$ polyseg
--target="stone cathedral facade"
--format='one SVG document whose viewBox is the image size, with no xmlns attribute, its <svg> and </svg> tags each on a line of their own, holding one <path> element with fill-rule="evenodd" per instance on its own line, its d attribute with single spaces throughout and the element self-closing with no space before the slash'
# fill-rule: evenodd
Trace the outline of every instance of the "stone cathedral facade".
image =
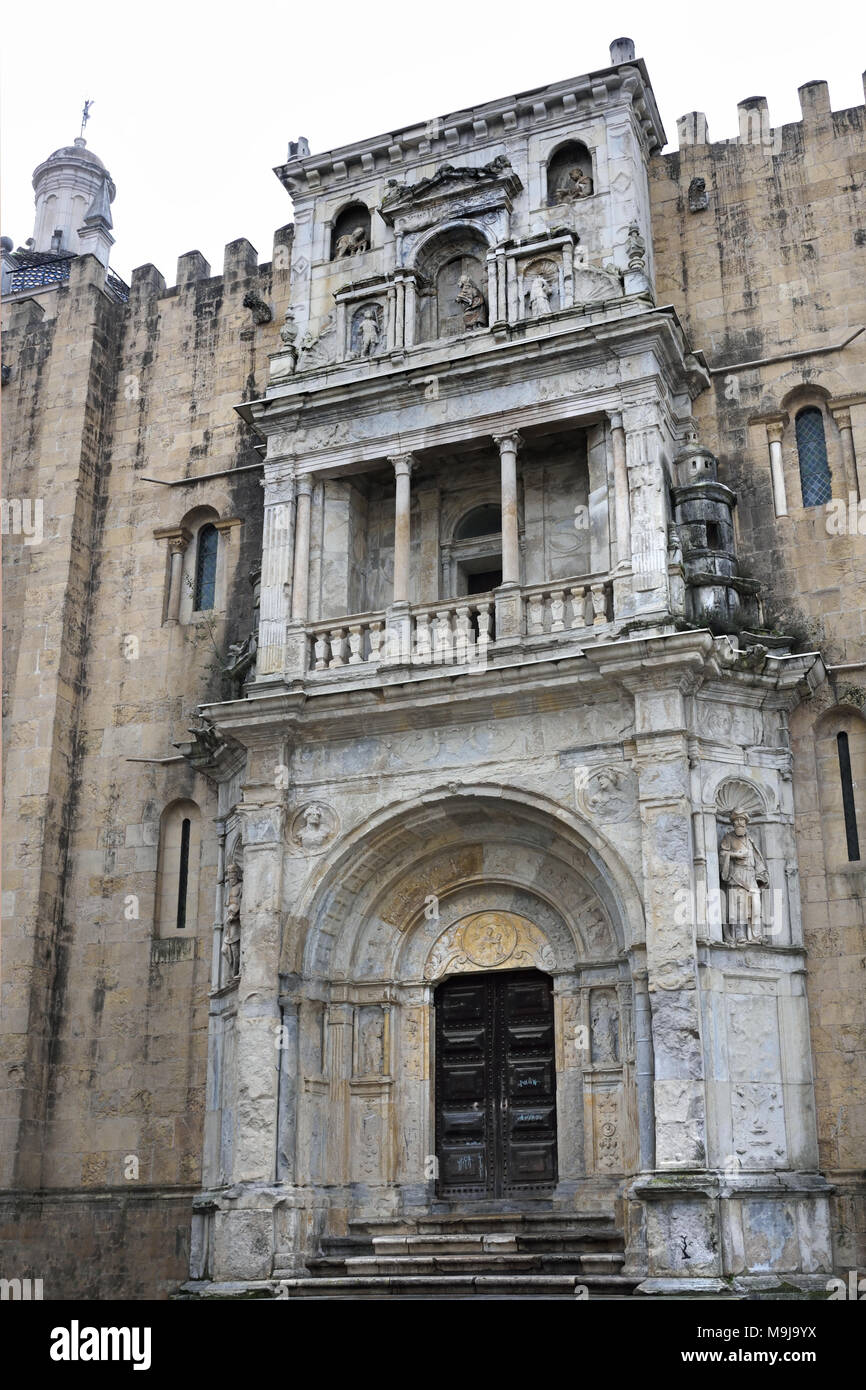
<svg viewBox="0 0 866 1390">
<path fill-rule="evenodd" d="M 294 208 L 264 265 L 246 240 L 229 244 L 220 276 L 194 251 L 181 257 L 173 288 L 148 264 L 125 286 L 110 270 L 112 180 L 81 139 L 36 170 L 37 232 L 24 249 L 4 242 L 5 790 L 2 1275 L 44 1277 L 46 1295 L 445 1296 L 812 1289 L 866 1260 L 866 864 L 866 301 L 865 110 L 832 111 L 826 83 L 801 87 L 802 121 L 773 129 L 763 98 L 740 103 L 740 137 L 713 143 L 699 111 L 678 121 L 679 151 L 668 143 L 644 63 L 624 38 L 587 74 L 320 154 L 300 138 L 276 172 Z"/>
</svg>

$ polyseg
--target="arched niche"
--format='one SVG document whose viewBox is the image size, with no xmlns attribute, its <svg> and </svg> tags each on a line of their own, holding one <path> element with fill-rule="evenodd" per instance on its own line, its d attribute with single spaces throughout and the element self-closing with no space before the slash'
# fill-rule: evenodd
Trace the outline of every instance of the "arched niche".
<svg viewBox="0 0 866 1390">
<path fill-rule="evenodd" d="M 549 158 L 547 166 L 547 178 L 546 201 L 549 206 L 580 201 L 594 193 L 595 189 L 592 154 L 583 142 L 572 140 L 558 147 Z"/>
<path fill-rule="evenodd" d="M 489 318 L 486 257 L 489 247 L 486 237 L 476 228 L 460 224 L 440 230 L 418 248 L 416 266 L 423 278 L 417 301 L 417 341 L 424 341 L 455 336 L 487 325 Z"/>
<path fill-rule="evenodd" d="M 371 216 L 369 210 L 363 203 L 353 202 L 341 209 L 334 220 L 331 231 L 330 258 L 334 260 L 350 259 L 364 253 L 370 249 L 371 239 Z"/>
</svg>

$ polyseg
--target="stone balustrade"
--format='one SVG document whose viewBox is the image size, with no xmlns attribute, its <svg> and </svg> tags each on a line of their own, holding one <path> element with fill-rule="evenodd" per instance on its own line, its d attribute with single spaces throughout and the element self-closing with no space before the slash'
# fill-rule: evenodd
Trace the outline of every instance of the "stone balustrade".
<svg viewBox="0 0 866 1390">
<path fill-rule="evenodd" d="M 396 604 L 387 610 L 308 624 L 308 670 L 318 673 L 351 667 L 371 669 L 382 666 L 415 665 L 419 666 L 483 664 L 496 644 L 496 597 L 490 593 L 450 599 L 427 605 Z M 526 587 L 519 591 L 522 602 L 524 635 L 528 639 L 588 632 L 612 620 L 612 585 L 608 579 L 590 576 L 583 583 L 567 582 Z"/>
</svg>

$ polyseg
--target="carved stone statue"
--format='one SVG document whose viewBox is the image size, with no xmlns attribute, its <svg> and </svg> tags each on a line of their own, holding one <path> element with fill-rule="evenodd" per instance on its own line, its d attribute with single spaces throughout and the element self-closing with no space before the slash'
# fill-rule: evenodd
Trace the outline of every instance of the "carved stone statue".
<svg viewBox="0 0 866 1390">
<path fill-rule="evenodd" d="M 230 862 L 226 871 L 227 892 L 226 892 L 223 940 L 221 951 L 226 963 L 226 980 L 230 981 L 239 975 L 240 953 L 242 886 L 241 872 L 237 864 Z"/>
<path fill-rule="evenodd" d="M 328 826 L 323 825 L 324 813 L 320 806 L 313 804 L 305 809 L 303 813 L 303 827 L 297 834 L 296 838 L 303 848 L 309 850 L 320 848 L 329 836 Z"/>
<path fill-rule="evenodd" d="M 536 318 L 551 312 L 550 289 L 546 280 L 542 275 L 538 274 L 532 278 L 529 291 L 529 305 L 532 316 Z"/>
<path fill-rule="evenodd" d="M 349 233 L 341 236 L 337 239 L 334 259 L 344 258 L 367 252 L 369 245 L 366 229 L 362 226 L 357 226 Z"/>
<path fill-rule="evenodd" d="M 707 209 L 709 201 L 705 181 L 702 177 L 696 177 L 691 180 L 688 190 L 688 202 L 690 212 L 696 212 Z"/>
<path fill-rule="evenodd" d="M 369 357 L 375 354 L 379 344 L 380 336 L 379 322 L 374 308 L 369 308 L 364 311 L 358 327 L 360 347 L 359 352 L 360 357 Z"/>
<path fill-rule="evenodd" d="M 590 196 L 593 192 L 593 181 L 590 175 L 586 173 L 579 167 L 573 167 L 561 178 L 557 186 L 557 196 L 560 202 L 574 201 Z"/>
<path fill-rule="evenodd" d="M 292 348 L 297 338 L 298 330 L 293 307 L 290 305 L 286 310 L 284 318 L 284 322 L 280 329 L 279 334 L 281 341 L 286 348 Z"/>
<path fill-rule="evenodd" d="M 254 322 L 260 326 L 269 323 L 273 317 L 270 307 L 257 291 L 249 290 L 245 295 L 242 302 L 245 307 L 251 310 Z"/>
<path fill-rule="evenodd" d="M 730 944 L 739 944 L 746 941 L 757 942 L 762 941 L 762 914 L 761 889 L 769 886 L 769 876 L 766 863 L 757 844 L 747 833 L 748 813 L 734 810 L 731 817 L 733 829 L 724 836 L 721 842 L 719 856 L 721 881 L 726 891 L 726 914 L 725 937 Z"/>
<path fill-rule="evenodd" d="M 640 234 L 638 224 L 633 222 L 629 228 L 626 245 L 629 270 L 641 270 L 645 268 L 646 243 Z"/>
<path fill-rule="evenodd" d="M 487 326 L 488 320 L 486 303 L 482 292 L 469 276 L 463 275 L 460 280 L 457 295 L 455 296 L 456 302 L 464 306 L 464 327 L 469 328 Z"/>
<path fill-rule="evenodd" d="M 606 992 L 593 991 L 591 1007 L 591 1023 L 592 1061 L 610 1063 L 619 1061 L 619 1013 L 615 1000 Z"/>
<path fill-rule="evenodd" d="M 331 313 L 316 334 L 307 329 L 301 342 L 298 361 L 299 370 L 305 370 L 311 367 L 325 365 L 334 359 L 335 314 Z"/>
</svg>

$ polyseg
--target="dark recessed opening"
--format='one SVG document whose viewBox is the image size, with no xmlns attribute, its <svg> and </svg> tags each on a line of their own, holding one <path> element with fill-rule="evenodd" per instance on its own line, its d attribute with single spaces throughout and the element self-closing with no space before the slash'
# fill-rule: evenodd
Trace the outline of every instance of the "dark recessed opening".
<svg viewBox="0 0 866 1390">
<path fill-rule="evenodd" d="M 467 574 L 467 593 L 471 595 L 489 592 L 502 584 L 502 572 L 501 568 Z"/>
<path fill-rule="evenodd" d="M 711 549 L 722 549 L 723 547 L 721 528 L 718 523 L 708 521 L 706 524 L 707 547 Z"/>
</svg>

